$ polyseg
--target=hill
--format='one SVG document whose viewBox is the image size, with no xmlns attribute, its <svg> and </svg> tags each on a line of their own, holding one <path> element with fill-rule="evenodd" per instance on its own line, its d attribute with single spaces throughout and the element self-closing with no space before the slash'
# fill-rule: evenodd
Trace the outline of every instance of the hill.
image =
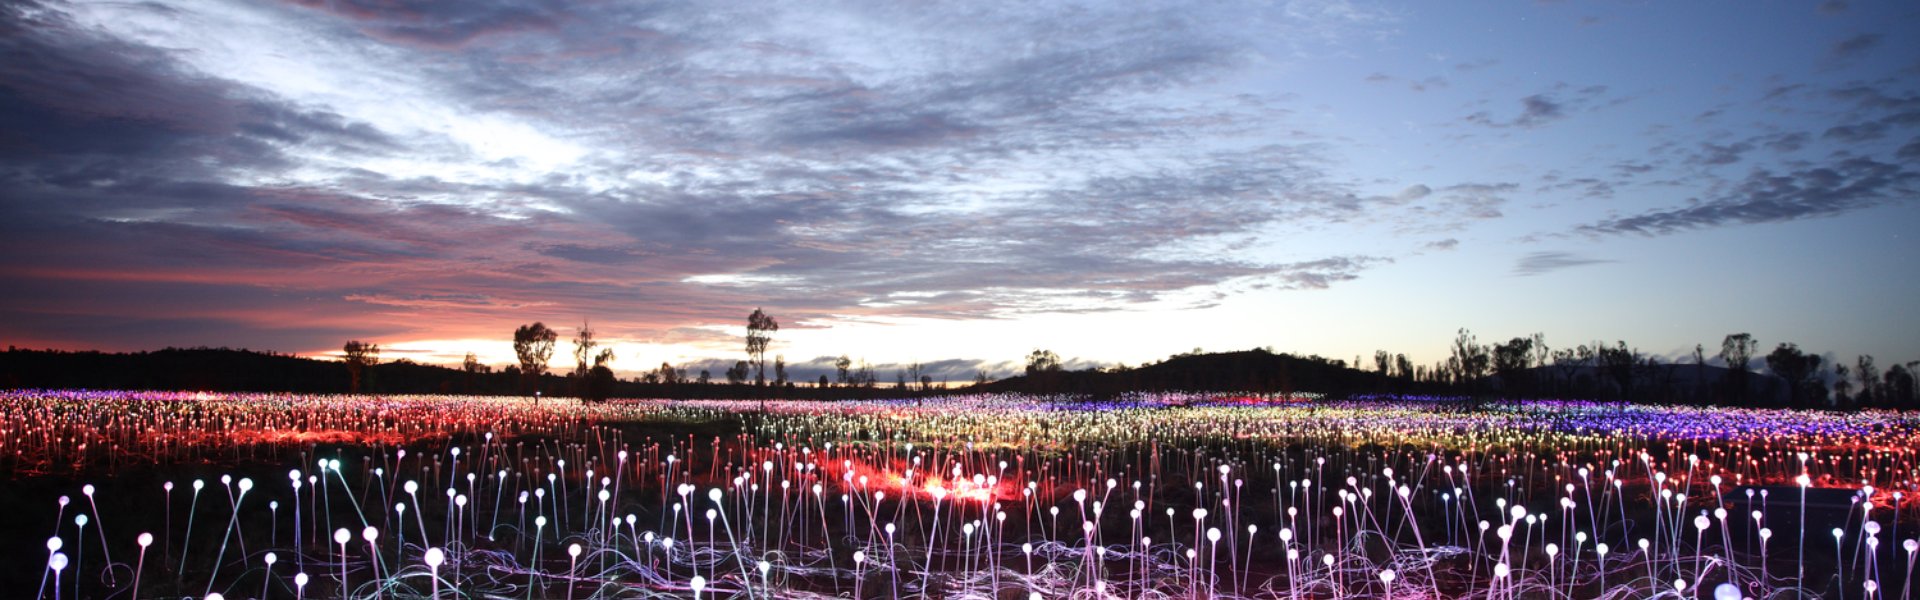
<svg viewBox="0 0 1920 600">
<path fill-rule="evenodd" d="M 1315 356 L 1304 357 L 1261 350 L 1177 355 L 1161 362 L 1130 369 L 1107 371 L 1094 370 L 1045 372 L 1017 376 L 971 388 L 983 391 L 1086 395 L 1096 397 L 1110 397 L 1129 392 L 1175 391 L 1278 393 L 1311 392 L 1337 397 L 1361 394 L 1394 393 L 1440 393 L 1445 389 L 1436 384 L 1386 377 L 1378 373 L 1350 368 L 1342 363 Z"/>
</svg>

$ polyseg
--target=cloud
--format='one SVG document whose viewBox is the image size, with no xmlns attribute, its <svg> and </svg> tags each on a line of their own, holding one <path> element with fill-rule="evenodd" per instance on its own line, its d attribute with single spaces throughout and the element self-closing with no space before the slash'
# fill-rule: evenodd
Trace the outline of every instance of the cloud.
<svg viewBox="0 0 1920 600">
<path fill-rule="evenodd" d="M 1708 166 L 1719 166 L 1733 164 L 1739 162 L 1744 154 L 1754 149 L 1751 144 L 1743 142 L 1725 145 L 1703 142 L 1700 146 L 1700 152 L 1689 159 L 1692 163 Z"/>
<path fill-rule="evenodd" d="M 1533 129 L 1567 118 L 1573 110 L 1584 108 L 1604 95 L 1607 90 L 1605 86 L 1589 86 L 1576 89 L 1565 83 L 1555 84 L 1551 90 L 1522 97 L 1518 101 L 1521 107 L 1520 113 L 1509 120 L 1498 120 L 1488 111 L 1478 111 L 1464 118 L 1467 122 L 1493 128 L 1512 128 Z"/>
<path fill-rule="evenodd" d="M 1522 99 L 1523 110 L 1520 116 L 1516 118 L 1513 124 L 1520 127 L 1531 128 L 1564 117 L 1564 113 L 1561 104 L 1544 95 L 1536 94 Z"/>
<path fill-rule="evenodd" d="M 1310 226 L 1364 218 L 1393 199 L 1356 197 L 1324 173 L 1337 153 L 1286 125 L 1287 112 L 1260 95 L 1220 96 L 1213 84 L 1273 59 L 1259 42 L 1277 29 L 1317 36 L 1367 26 L 1368 15 L 1302 17 L 1281 11 L 1235 26 L 1181 4 L 1070 11 L 871 7 L 741 8 L 499 2 L 347 2 L 261 5 L 246 24 L 219 10 L 32 2 L 1 6 L 0 117 L 0 201 L 0 271 L 19 292 L 0 302 L 10 321 L 65 325 L 35 329 L 33 338 L 133 350 L 187 325 L 284 350 L 336 347 L 343 337 L 497 338 L 519 322 L 592 320 L 607 336 L 703 344 L 702 325 L 735 322 L 745 308 L 764 303 L 790 322 L 884 317 L 1000 318 L 1031 313 L 1126 310 L 1197 289 L 1319 289 L 1350 280 L 1391 258 L 1340 254 L 1280 262 L 1214 250 L 1243 246 L 1279 224 Z M 238 61 L 200 38 L 169 36 L 189 23 L 244 48 L 253 37 L 274 38 L 275 52 Z M 104 298 L 134 298 L 163 287 L 170 303 L 67 301 L 80 288 Z M 113 315 L 119 328 L 73 327 L 72 320 Z M 256 64 L 295 68 L 298 84 Z M 1399 201 L 1433 193 L 1415 185 Z"/>
<path fill-rule="evenodd" d="M 1883 38 L 1880 34 L 1872 33 L 1864 33 L 1855 35 L 1835 43 L 1830 52 L 1830 57 L 1836 60 L 1849 60 L 1863 55 L 1879 46 Z"/>
<path fill-rule="evenodd" d="M 1514 269 L 1515 274 L 1521 276 L 1534 276 L 1564 269 L 1588 265 L 1613 262 L 1609 260 L 1589 258 L 1565 252 L 1535 252 L 1527 255 L 1518 260 Z"/>
<path fill-rule="evenodd" d="M 1841 159 L 1829 165 L 1779 173 L 1760 168 L 1716 196 L 1679 208 L 1654 210 L 1631 216 L 1614 218 L 1579 226 L 1576 231 L 1590 235 L 1638 234 L 1652 236 L 1726 225 L 1769 223 L 1835 215 L 1870 208 L 1913 195 L 1920 180 L 1920 173 L 1901 166 L 1861 157 Z"/>
</svg>

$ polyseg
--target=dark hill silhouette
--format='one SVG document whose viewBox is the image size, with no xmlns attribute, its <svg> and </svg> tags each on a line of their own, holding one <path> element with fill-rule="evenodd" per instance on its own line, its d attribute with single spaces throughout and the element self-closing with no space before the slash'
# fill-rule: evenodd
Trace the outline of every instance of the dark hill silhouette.
<svg viewBox="0 0 1920 600">
<path fill-rule="evenodd" d="M 1044 372 L 1017 376 L 966 389 L 980 391 L 1073 394 L 1105 398 L 1135 391 L 1248 392 L 1261 393 L 1313 392 L 1339 397 L 1361 394 L 1398 393 L 1442 393 L 1444 388 L 1436 384 L 1386 377 L 1378 373 L 1350 368 L 1341 363 L 1316 356 L 1305 357 L 1257 350 L 1177 355 L 1161 362 L 1130 369 L 1114 371 L 1093 370 Z"/>
<path fill-rule="evenodd" d="M 970 386 L 924 392 L 900 390 L 887 385 L 872 387 L 766 387 L 720 384 L 662 384 L 623 380 L 612 385 L 612 396 L 646 398 L 782 398 L 818 400 L 1007 392 L 1110 398 L 1130 392 L 1319 393 L 1336 398 L 1376 394 L 1451 395 L 1463 392 L 1443 383 L 1384 376 L 1320 357 L 1252 350 L 1175 355 L 1167 360 L 1130 369 L 1038 372 Z M 351 381 L 344 363 L 245 349 L 199 348 L 117 353 L 10 349 L 0 353 L 0 388 L 99 389 L 239 392 L 348 393 Z M 476 373 L 402 360 L 369 366 L 363 388 L 368 393 L 511 395 L 526 393 L 516 372 Z M 1727 401 L 1713 395 L 1729 370 L 1721 367 L 1678 364 L 1636 370 L 1634 401 L 1673 403 Z M 1619 398 L 1619 389 L 1605 373 L 1590 366 L 1567 372 L 1552 366 L 1526 370 L 1533 377 L 1529 395 L 1553 397 Z M 1784 381 L 1768 374 L 1753 373 L 1747 405 L 1776 406 L 1784 402 Z M 577 389 L 573 378 L 549 374 L 541 379 L 540 388 L 548 396 L 572 396 Z M 1508 386 L 1494 376 L 1474 388 L 1484 397 L 1500 397 Z"/>
</svg>

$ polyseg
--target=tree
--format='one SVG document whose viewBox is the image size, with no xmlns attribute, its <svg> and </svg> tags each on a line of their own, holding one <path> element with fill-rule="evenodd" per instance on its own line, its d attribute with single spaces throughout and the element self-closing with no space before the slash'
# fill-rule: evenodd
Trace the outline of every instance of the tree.
<svg viewBox="0 0 1920 600">
<path fill-rule="evenodd" d="M 475 353 L 471 352 L 467 352 L 462 364 L 462 370 L 470 375 L 473 374 L 481 373 L 483 365 L 479 361 Z"/>
<path fill-rule="evenodd" d="M 1639 362 L 1637 352 L 1628 348 L 1624 341 L 1618 341 L 1616 346 L 1610 348 L 1603 345 L 1598 348 L 1598 366 L 1613 382 L 1619 390 L 1621 402 L 1626 402 L 1633 394 L 1634 370 Z"/>
<path fill-rule="evenodd" d="M 1766 364 L 1773 373 L 1785 380 L 1788 394 L 1788 407 L 1805 408 L 1809 404 L 1807 400 L 1811 376 L 1817 373 L 1822 359 L 1817 355 L 1804 354 L 1794 343 L 1781 343 L 1775 350 L 1765 357 Z"/>
<path fill-rule="evenodd" d="M 583 379 L 582 402 L 603 402 L 610 398 L 616 379 L 611 369 L 603 364 L 596 364 L 588 370 Z"/>
<path fill-rule="evenodd" d="M 775 385 L 784 387 L 789 382 L 785 364 L 784 355 L 777 355 L 775 361 L 775 372 L 776 374 Z"/>
<path fill-rule="evenodd" d="M 823 373 L 819 376 L 816 388 L 827 388 L 831 383 L 828 375 Z"/>
<path fill-rule="evenodd" d="M 518 360 L 524 389 L 533 392 L 537 397 L 540 378 L 546 373 L 558 334 L 539 321 L 529 325 L 524 325 L 516 329 L 513 339 L 513 347 Z"/>
<path fill-rule="evenodd" d="M 907 375 L 909 382 L 920 382 L 925 381 L 920 389 L 925 390 L 930 389 L 930 378 L 923 375 L 924 368 L 922 364 L 916 361 L 910 364 L 907 369 Z"/>
<path fill-rule="evenodd" d="M 1699 404 L 1707 404 L 1707 396 L 1704 392 L 1705 388 L 1705 368 L 1703 348 L 1702 344 L 1697 344 L 1693 355 L 1695 367 L 1695 376 L 1693 383 L 1695 394 L 1695 402 Z"/>
<path fill-rule="evenodd" d="M 1415 376 L 1415 369 L 1409 358 L 1404 354 L 1396 354 L 1395 359 L 1396 375 L 1403 379 L 1413 379 Z"/>
<path fill-rule="evenodd" d="M 1748 377 L 1749 362 L 1757 347 L 1757 342 L 1750 333 L 1740 333 L 1724 336 L 1721 355 L 1729 370 L 1727 374 L 1734 401 L 1735 405 L 1745 405 Z"/>
<path fill-rule="evenodd" d="M 663 362 L 657 370 L 656 373 L 661 382 L 670 385 L 676 385 L 682 382 L 682 377 L 680 371 L 676 369 L 666 362 Z"/>
<path fill-rule="evenodd" d="M 1880 386 L 1880 374 L 1871 355 L 1861 355 L 1856 358 L 1855 375 L 1860 383 L 1859 388 L 1855 396 L 1855 405 L 1864 408 L 1873 408 L 1882 402 Z"/>
<path fill-rule="evenodd" d="M 1853 401 L 1851 394 L 1852 384 L 1850 380 L 1850 372 L 1845 362 L 1836 362 L 1833 368 L 1835 379 L 1833 386 L 1833 403 L 1836 408 L 1843 409 L 1848 409 Z"/>
<path fill-rule="evenodd" d="M 343 362 L 346 366 L 350 376 L 350 391 L 357 394 L 360 390 L 365 369 L 378 363 L 379 345 L 352 339 L 343 346 Z"/>
<path fill-rule="evenodd" d="M 696 383 L 703 385 L 707 385 L 711 383 L 711 376 L 709 370 L 703 368 L 699 373 Z"/>
<path fill-rule="evenodd" d="M 1532 360 L 1534 339 L 1529 337 L 1517 337 L 1504 344 L 1496 344 L 1493 349 L 1492 361 L 1493 369 L 1510 395 L 1516 395 L 1519 390 L 1529 387 L 1530 379 L 1529 366 Z"/>
<path fill-rule="evenodd" d="M 1584 353 L 1574 348 L 1560 349 L 1553 352 L 1553 366 L 1561 375 L 1561 379 L 1565 381 L 1570 389 L 1573 381 L 1584 364 Z"/>
<path fill-rule="evenodd" d="M 1041 373 L 1053 373 L 1061 371 L 1061 364 L 1058 355 L 1049 350 L 1037 349 L 1028 355 L 1025 369 L 1027 375 L 1035 375 Z"/>
<path fill-rule="evenodd" d="M 779 330 L 779 323 L 772 317 L 764 313 L 760 308 L 756 308 L 748 317 L 746 344 L 746 351 L 755 368 L 755 383 L 761 385 L 765 384 L 765 353 L 771 341 L 770 334 Z"/>
<path fill-rule="evenodd" d="M 988 373 L 985 369 L 977 369 L 974 381 L 974 385 L 985 385 L 990 381 L 990 377 Z"/>
<path fill-rule="evenodd" d="M 1490 366 L 1490 359 L 1487 347 L 1477 343 L 1477 339 L 1467 328 L 1460 328 L 1452 349 L 1452 353 L 1447 363 L 1457 383 L 1467 384 L 1470 394 L 1475 382 L 1485 376 Z"/>
<path fill-rule="evenodd" d="M 1904 410 L 1912 407 L 1915 398 L 1916 388 L 1916 383 L 1914 374 L 1908 366 L 1899 363 L 1895 363 L 1884 372 L 1881 394 L 1881 404 L 1883 408 Z"/>
<path fill-rule="evenodd" d="M 877 379 L 871 366 L 862 358 L 858 369 L 852 375 L 851 380 L 854 385 L 869 388 L 875 387 Z"/>
<path fill-rule="evenodd" d="M 583 321 L 583 325 L 579 329 L 574 342 L 575 347 L 573 353 L 576 360 L 576 365 L 571 377 L 584 377 L 591 366 L 589 361 L 594 355 L 593 349 L 598 345 L 594 338 L 594 333 L 589 324 Z"/>
<path fill-rule="evenodd" d="M 747 361 L 737 361 L 734 366 L 728 369 L 725 374 L 727 379 L 730 384 L 738 385 L 746 382 L 751 373 L 751 369 Z"/>
<path fill-rule="evenodd" d="M 847 356 L 842 354 L 835 362 L 835 366 L 837 374 L 837 383 L 843 386 L 848 385 L 852 360 Z"/>
</svg>

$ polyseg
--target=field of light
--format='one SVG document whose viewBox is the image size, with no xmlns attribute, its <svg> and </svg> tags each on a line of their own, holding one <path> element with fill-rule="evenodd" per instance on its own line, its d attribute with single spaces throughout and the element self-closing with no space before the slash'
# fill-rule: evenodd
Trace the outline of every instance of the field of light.
<svg viewBox="0 0 1920 600">
<path fill-rule="evenodd" d="M 0 498 L 4 596 L 52 598 L 889 598 L 1821 598 L 1910 600 L 1920 529 L 1920 416 L 1625 406 L 1567 401 L 1536 401 L 1475 407 L 1417 397 L 1352 400 L 1145 395 L 1099 403 L 1020 395 L 837 403 L 631 400 L 586 406 L 567 399 L 429 396 L 340 396 L 28 391 L 0 393 Z"/>
</svg>

